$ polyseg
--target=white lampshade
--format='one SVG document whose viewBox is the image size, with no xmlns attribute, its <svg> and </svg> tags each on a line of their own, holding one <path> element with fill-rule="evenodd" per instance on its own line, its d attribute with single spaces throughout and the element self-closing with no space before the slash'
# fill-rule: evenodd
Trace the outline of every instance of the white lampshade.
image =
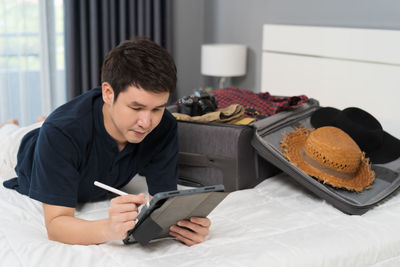
<svg viewBox="0 0 400 267">
<path fill-rule="evenodd" d="M 246 59 L 247 49 L 245 45 L 233 44 L 203 44 L 201 50 L 201 73 L 204 75 L 222 77 L 229 77 L 242 76 L 246 74 Z"/>
</svg>

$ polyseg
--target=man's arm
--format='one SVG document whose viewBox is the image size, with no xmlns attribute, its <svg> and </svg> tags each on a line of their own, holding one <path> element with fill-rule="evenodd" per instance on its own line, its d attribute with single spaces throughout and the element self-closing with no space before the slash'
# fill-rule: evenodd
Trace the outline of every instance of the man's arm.
<svg viewBox="0 0 400 267">
<path fill-rule="evenodd" d="M 143 194 L 138 195 L 129 195 L 116 197 L 111 200 L 109 211 L 109 216 L 107 219 L 91 221 L 80 219 L 74 216 L 75 209 L 67 207 L 43 204 L 45 222 L 49 239 L 69 244 L 78 244 L 83 245 L 98 244 L 113 240 L 121 240 L 125 238 L 128 231 L 134 227 L 138 212 L 137 207 L 141 204 L 147 203 Z"/>
</svg>

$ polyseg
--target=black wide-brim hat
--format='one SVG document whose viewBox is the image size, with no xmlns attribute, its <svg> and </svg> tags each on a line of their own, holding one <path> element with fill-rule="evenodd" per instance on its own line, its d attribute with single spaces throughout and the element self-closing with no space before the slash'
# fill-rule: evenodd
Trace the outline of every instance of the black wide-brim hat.
<svg viewBox="0 0 400 267">
<path fill-rule="evenodd" d="M 352 137 L 354 141 L 358 144 L 361 150 L 365 152 L 367 157 L 369 157 L 372 163 L 379 164 L 390 162 L 400 157 L 400 140 L 385 132 L 377 119 L 367 112 L 357 107 L 350 107 L 343 110 L 342 111 L 331 107 L 324 107 L 326 108 L 321 108 L 314 112 L 311 117 L 311 123 L 314 128 L 317 128 L 325 126 L 333 126 L 341 129 Z"/>
</svg>

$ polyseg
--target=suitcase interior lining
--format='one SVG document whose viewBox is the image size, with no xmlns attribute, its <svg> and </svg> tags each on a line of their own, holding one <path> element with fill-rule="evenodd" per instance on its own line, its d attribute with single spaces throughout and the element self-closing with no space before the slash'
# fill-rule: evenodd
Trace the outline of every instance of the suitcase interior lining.
<svg viewBox="0 0 400 267">
<path fill-rule="evenodd" d="M 399 171 L 394 167 L 400 165 L 400 158 L 394 161 L 386 164 L 372 165 L 372 169 L 376 172 L 376 177 L 371 188 L 359 193 L 335 188 L 325 184 L 321 184 L 334 193 L 339 195 L 352 203 L 364 206 L 372 204 L 384 197 L 394 190 L 394 186 L 397 188 L 400 181 L 400 176 Z M 262 138 L 271 145 L 277 151 L 283 156 L 280 147 L 280 141 L 282 140 L 284 132 L 288 133 L 294 131 L 294 127 L 303 126 L 307 128 L 312 128 L 310 121 L 310 117 L 300 120 L 294 124 L 283 126 L 272 130 L 263 134 Z M 293 164 L 291 166 L 296 168 Z"/>
</svg>

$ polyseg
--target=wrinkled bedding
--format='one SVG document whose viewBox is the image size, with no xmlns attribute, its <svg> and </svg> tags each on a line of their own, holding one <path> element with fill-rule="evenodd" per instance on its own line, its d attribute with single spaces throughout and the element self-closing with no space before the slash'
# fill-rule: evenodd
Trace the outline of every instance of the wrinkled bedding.
<svg viewBox="0 0 400 267">
<path fill-rule="evenodd" d="M 400 197 L 398 193 L 361 216 L 351 216 L 343 213 L 301 188 L 285 174 L 281 174 L 266 180 L 253 189 L 243 190 L 231 193 L 209 216 L 212 222 L 211 233 L 206 242 L 189 248 L 175 240 L 164 240 L 152 243 L 145 248 L 137 244 L 126 246 L 120 241 L 88 246 L 68 245 L 48 240 L 44 224 L 41 203 L 0 186 L 0 266 L 146 266 L 371 266 L 400 266 Z M 107 217 L 108 200 L 83 205 L 76 213 L 78 217 L 86 219 L 98 219 Z"/>
</svg>

